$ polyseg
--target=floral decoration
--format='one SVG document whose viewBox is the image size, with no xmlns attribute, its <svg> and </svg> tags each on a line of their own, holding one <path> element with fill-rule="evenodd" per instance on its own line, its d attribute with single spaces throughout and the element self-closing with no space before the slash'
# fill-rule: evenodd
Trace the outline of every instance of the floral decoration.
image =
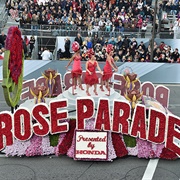
<svg viewBox="0 0 180 180">
<path fill-rule="evenodd" d="M 53 97 L 57 95 L 53 93 L 55 92 L 54 91 L 55 83 L 56 83 L 55 78 L 57 77 L 58 73 L 54 70 L 50 68 L 48 68 L 48 69 L 43 72 L 45 73 L 42 73 L 43 77 L 46 79 L 45 83 L 47 88 L 48 86 L 49 90 L 49 91 L 47 95 L 49 97 Z"/>
<path fill-rule="evenodd" d="M 4 95 L 6 102 L 8 106 L 13 107 L 17 106 L 18 102 L 19 102 L 22 89 L 23 75 L 23 65 L 24 57 L 22 41 L 21 33 L 18 27 L 10 27 L 8 31 L 7 38 L 6 37 L 5 47 L 6 51 L 5 52 L 3 64 L 3 81 L 2 86 L 4 91 Z"/>
<path fill-rule="evenodd" d="M 69 123 L 69 130 L 66 134 L 59 147 L 59 154 L 66 154 L 68 150 L 71 146 L 74 134 L 74 131 L 76 127 L 76 121 L 74 120 L 70 120 Z"/>
<path fill-rule="evenodd" d="M 53 135 L 49 134 L 49 138 L 50 144 L 51 146 L 56 147 L 58 145 L 59 135 L 60 134 L 55 134 Z"/>
<path fill-rule="evenodd" d="M 140 91 L 135 89 L 131 89 L 133 90 L 127 90 L 126 94 L 124 94 L 125 97 L 130 103 L 131 101 L 132 107 L 134 109 L 137 102 L 142 96 L 143 95 L 142 91 L 140 94 Z"/>
<path fill-rule="evenodd" d="M 34 134 L 31 138 L 30 141 L 31 142 L 30 146 L 26 149 L 26 154 L 24 155 L 29 156 L 42 155 L 43 151 L 42 146 L 42 137 L 38 136 Z"/>
<path fill-rule="evenodd" d="M 23 47 L 21 35 L 21 31 L 17 28 L 19 27 L 10 27 L 8 31 L 8 32 L 5 45 L 6 50 L 10 50 L 9 64 L 10 76 L 15 83 L 17 84 L 18 82 L 18 80 L 22 72 L 22 68 L 23 62 L 22 60 L 23 56 Z"/>
<path fill-rule="evenodd" d="M 40 102 L 45 102 L 45 96 L 49 93 L 49 89 L 45 86 L 39 85 L 38 86 L 31 89 L 30 90 L 31 94 L 34 96 L 35 100 L 35 104 L 42 103 Z"/>
<path fill-rule="evenodd" d="M 175 153 L 170 150 L 166 148 L 163 148 L 162 152 L 160 156 L 160 158 L 164 159 L 173 160 L 177 159 L 178 157 Z"/>
<path fill-rule="evenodd" d="M 51 146 L 50 144 L 49 137 L 47 136 L 43 137 L 42 138 L 42 146 L 41 144 L 42 148 L 42 154 L 40 155 L 50 155 L 55 153 L 55 147 Z"/>
<path fill-rule="evenodd" d="M 133 73 L 134 72 L 130 73 L 128 70 L 124 75 L 124 79 L 126 80 L 126 84 L 125 85 L 127 89 L 134 89 L 135 85 L 135 83 L 139 80 L 137 78 L 137 74 Z"/>
<path fill-rule="evenodd" d="M 136 138 L 133 137 L 128 135 L 123 135 L 123 138 L 126 145 L 126 147 L 135 147 L 136 145 Z"/>
<path fill-rule="evenodd" d="M 128 152 L 123 141 L 122 142 L 122 138 L 121 135 L 116 133 L 112 133 L 112 140 L 113 144 L 116 154 L 117 157 L 122 157 L 128 155 Z"/>
</svg>

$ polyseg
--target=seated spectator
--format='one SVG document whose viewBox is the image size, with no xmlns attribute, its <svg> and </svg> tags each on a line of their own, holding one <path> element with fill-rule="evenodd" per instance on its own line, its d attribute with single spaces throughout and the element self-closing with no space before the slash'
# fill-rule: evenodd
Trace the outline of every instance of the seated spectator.
<svg viewBox="0 0 180 180">
<path fill-rule="evenodd" d="M 159 46 L 159 47 L 161 51 L 164 50 L 165 45 L 166 44 L 162 41 Z"/>
<path fill-rule="evenodd" d="M 162 54 L 161 52 L 159 59 L 158 57 L 158 61 L 156 62 L 167 63 L 168 61 L 168 60 L 163 52 Z"/>
<path fill-rule="evenodd" d="M 175 48 L 174 52 L 172 52 L 171 57 L 172 62 L 177 62 L 177 60 L 180 56 L 179 51 L 178 53 L 178 48 Z"/>
<path fill-rule="evenodd" d="M 127 62 L 126 56 L 123 56 L 122 58 L 122 62 Z"/>
<path fill-rule="evenodd" d="M 120 36 L 118 36 L 117 38 L 117 42 L 116 45 L 118 51 L 121 47 L 122 47 L 123 43 L 122 37 Z"/>
<path fill-rule="evenodd" d="M 133 59 L 134 62 L 139 62 L 140 60 L 140 56 L 138 51 L 136 51 L 134 56 Z"/>
<path fill-rule="evenodd" d="M 140 45 L 142 48 L 142 50 L 143 48 L 145 52 L 146 50 L 146 46 L 145 46 L 143 41 L 142 40 L 138 46 L 138 49 Z M 156 45 L 154 45 L 154 48 L 156 48 Z M 155 43 L 156 43 L 156 42 L 155 41 Z"/>
<path fill-rule="evenodd" d="M 91 40 L 88 36 L 87 39 L 87 48 L 89 49 L 93 48 L 93 45 Z"/>
<path fill-rule="evenodd" d="M 109 40 L 108 44 L 113 44 L 111 45 L 116 46 L 116 42 L 114 37 L 113 37 Z"/>
<path fill-rule="evenodd" d="M 123 50 L 124 49 L 119 49 L 117 54 L 115 55 L 118 56 L 120 62 L 122 62 L 122 59 L 124 55 Z"/>
<path fill-rule="evenodd" d="M 124 28 L 122 23 L 120 22 L 117 28 L 119 32 L 123 33 L 124 32 Z"/>
<path fill-rule="evenodd" d="M 92 39 L 93 49 L 98 42 L 99 44 L 99 40 L 97 32 Z"/>
<path fill-rule="evenodd" d="M 131 40 L 126 36 L 125 37 L 123 41 L 123 46 L 126 48 L 128 48 L 130 45 Z"/>
<path fill-rule="evenodd" d="M 150 62 L 150 56 L 151 55 L 147 54 L 146 55 L 144 62 Z"/>
<path fill-rule="evenodd" d="M 65 24 L 68 22 L 68 18 L 66 13 L 65 12 L 61 19 L 62 23 Z"/>
<path fill-rule="evenodd" d="M 110 32 L 111 31 L 111 27 L 110 23 L 106 23 L 105 27 L 105 31 Z"/>
<path fill-rule="evenodd" d="M 132 45 L 132 47 L 130 47 L 134 50 L 137 48 L 138 44 L 135 38 L 132 38 L 132 42 L 131 40 L 130 45 Z"/>
</svg>

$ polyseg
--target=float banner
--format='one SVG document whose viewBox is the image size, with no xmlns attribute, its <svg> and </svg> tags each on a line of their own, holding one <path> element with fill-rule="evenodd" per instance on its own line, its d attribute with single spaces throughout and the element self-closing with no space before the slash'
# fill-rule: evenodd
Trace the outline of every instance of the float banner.
<svg viewBox="0 0 180 180">
<path fill-rule="evenodd" d="M 81 131 L 76 131 L 75 155 L 75 159 L 93 159 L 106 160 L 107 158 L 108 152 L 107 147 L 108 143 L 107 142 L 108 136 L 107 132 L 103 132 Z"/>
</svg>

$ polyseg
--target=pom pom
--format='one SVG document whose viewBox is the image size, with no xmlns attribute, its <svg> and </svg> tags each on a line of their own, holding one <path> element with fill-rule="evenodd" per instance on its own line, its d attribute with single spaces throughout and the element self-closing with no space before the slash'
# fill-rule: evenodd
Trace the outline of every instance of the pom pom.
<svg viewBox="0 0 180 180">
<path fill-rule="evenodd" d="M 80 48 L 79 43 L 75 41 L 72 43 L 72 50 L 75 52 L 79 50 Z"/>
</svg>

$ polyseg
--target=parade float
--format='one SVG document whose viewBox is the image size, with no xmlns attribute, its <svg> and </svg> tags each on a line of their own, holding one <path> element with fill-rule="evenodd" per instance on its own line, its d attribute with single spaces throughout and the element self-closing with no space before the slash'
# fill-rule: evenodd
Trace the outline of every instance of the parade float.
<svg viewBox="0 0 180 180">
<path fill-rule="evenodd" d="M 99 90 L 97 95 L 91 93 L 92 89 L 90 89 L 91 96 L 87 96 L 84 90 L 77 87 L 75 96 L 72 93 L 72 87 L 71 72 L 67 72 L 62 78 L 61 74 L 50 68 L 43 72 L 39 78 L 22 81 L 23 67 L 23 56 L 22 49 L 18 48 L 19 58 L 13 58 L 11 49 L 6 52 L 3 68 L 3 86 L 5 98 L 7 103 L 11 108 L 11 112 L 5 111 L 0 113 L 0 149 L 7 156 L 18 156 L 57 155 L 55 156 L 67 155 L 75 160 L 102 161 L 111 161 L 116 158 L 127 156 L 136 156 L 139 158 L 154 158 L 175 159 L 179 157 L 180 153 L 179 141 L 180 137 L 179 129 L 180 125 L 180 118 L 172 114 L 168 109 L 170 92 L 168 88 L 164 86 L 155 86 L 150 82 L 141 83 L 136 74 L 131 69 L 126 68 L 120 73 L 113 73 L 109 97 L 106 90 L 103 92 Z M 17 65 L 18 69 L 12 69 L 12 62 Z M 100 82 L 101 73 L 97 72 Z M 85 71 L 82 76 L 82 83 L 84 80 Z M 15 33 L 20 37 L 18 29 L 16 29 L 18 33 Z M 22 100 L 20 105 L 18 100 Z M 85 90 L 85 83 L 83 85 Z"/>
</svg>

